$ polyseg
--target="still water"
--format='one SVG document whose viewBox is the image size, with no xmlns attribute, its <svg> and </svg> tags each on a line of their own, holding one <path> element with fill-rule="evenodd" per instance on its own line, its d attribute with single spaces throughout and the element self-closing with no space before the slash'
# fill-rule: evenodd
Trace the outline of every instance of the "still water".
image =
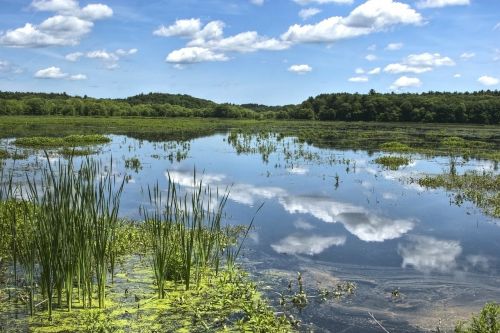
<svg viewBox="0 0 500 333">
<path fill-rule="evenodd" d="M 147 203 L 147 187 L 157 182 L 166 190 L 169 176 L 187 191 L 193 186 L 193 170 L 209 187 L 230 190 L 226 221 L 233 224 L 248 224 L 262 203 L 263 207 L 256 216 L 253 229 L 246 243 L 243 263 L 279 312 L 279 294 L 287 291 L 288 282 L 296 280 L 297 272 L 301 272 L 310 303 L 301 310 L 288 306 L 284 310 L 302 321 L 304 330 L 312 329 L 317 332 L 382 332 L 381 328 L 369 317 L 371 312 L 390 332 L 419 332 L 452 327 L 456 321 L 478 311 L 486 301 L 500 301 L 500 220 L 486 216 L 470 203 L 455 204 L 451 195 L 442 190 L 427 190 L 410 181 L 422 175 L 449 172 L 450 158 L 429 158 L 413 154 L 411 163 L 396 170 L 389 170 L 372 162 L 380 153 L 323 149 L 299 143 L 293 138 L 217 134 L 184 142 L 148 142 L 122 136 L 111 136 L 113 142 L 100 147 L 98 157 L 108 164 L 112 159 L 114 172 L 120 175 L 127 174 L 127 181 L 122 199 L 121 216 L 140 218 L 139 205 Z M 319 290 L 332 288 L 344 281 L 354 282 L 357 287 L 354 295 L 320 300 Z M 462 163 L 458 159 L 457 172 L 468 170 L 494 170 L 493 163 L 474 160 Z M 18 163 L 18 168 L 25 171 L 44 157 L 40 153 Z M 138 159 L 140 165 L 130 166 L 130 158 Z"/>
</svg>

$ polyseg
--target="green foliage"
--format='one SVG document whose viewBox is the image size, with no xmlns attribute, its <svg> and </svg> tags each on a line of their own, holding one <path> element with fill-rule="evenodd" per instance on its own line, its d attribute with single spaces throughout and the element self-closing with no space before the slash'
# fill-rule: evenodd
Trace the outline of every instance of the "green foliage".
<svg viewBox="0 0 500 333">
<path fill-rule="evenodd" d="M 23 147 L 38 148 L 68 147 L 73 147 L 91 145 L 104 144 L 112 141 L 107 137 L 103 135 L 95 134 L 93 135 L 71 135 L 64 137 L 27 137 L 16 139 L 14 143 L 15 145 Z"/>
<path fill-rule="evenodd" d="M 316 120 L 358 121 L 409 122 L 500 124 L 500 92 L 489 90 L 469 93 L 450 93 L 432 92 L 421 94 L 380 94 L 373 91 L 367 95 L 343 93 L 323 94 L 309 98 L 298 105 L 270 106 L 251 104 L 236 105 L 232 104 L 220 104 L 186 95 L 179 95 L 160 93 L 142 94 L 124 99 L 98 99 L 58 94 L 0 92 L 0 115 L 32 115 L 37 116 L 46 115 L 102 117 L 120 116 L 133 117 L 203 117 L 265 119 L 293 119 Z"/>
<path fill-rule="evenodd" d="M 380 149 L 384 151 L 395 152 L 411 152 L 412 150 L 408 145 L 398 142 L 390 141 L 392 142 L 387 142 L 380 145 Z"/>
<path fill-rule="evenodd" d="M 455 204 L 460 205 L 465 201 L 470 201 L 482 209 L 487 214 L 494 217 L 500 217 L 500 175 L 489 172 L 485 172 L 481 173 L 473 171 L 458 175 L 453 172 L 435 176 L 426 176 L 418 179 L 418 184 L 427 188 L 442 188 L 454 192 L 453 199 Z"/>
<path fill-rule="evenodd" d="M 138 173 L 138 171 L 142 169 L 142 166 L 140 161 L 137 157 L 133 157 L 125 160 L 125 168 L 133 170 L 137 173 Z"/>
<path fill-rule="evenodd" d="M 403 166 L 408 165 L 411 161 L 409 157 L 401 156 L 382 156 L 375 159 L 374 162 L 383 166 L 391 170 L 395 170 L 399 169 L 399 167 Z"/>
<path fill-rule="evenodd" d="M 471 320 L 467 323 L 462 322 L 457 325 L 455 329 L 455 333 L 496 333 L 500 332 L 500 304 L 494 303 L 487 303 L 481 311 L 477 316 L 473 316 Z"/>
</svg>

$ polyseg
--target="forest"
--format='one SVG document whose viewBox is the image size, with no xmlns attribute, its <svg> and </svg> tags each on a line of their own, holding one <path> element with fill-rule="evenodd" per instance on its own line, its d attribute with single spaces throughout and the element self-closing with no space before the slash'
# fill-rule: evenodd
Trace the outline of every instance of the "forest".
<svg viewBox="0 0 500 333">
<path fill-rule="evenodd" d="M 401 93 L 381 93 L 371 90 L 368 94 L 350 93 L 341 93 L 321 94 L 315 97 L 310 97 L 298 105 L 270 106 L 255 104 L 238 104 L 219 103 L 186 95 L 158 93 L 141 94 L 123 99 L 98 99 L 85 96 L 71 96 L 64 93 L 58 94 L 11 92 L 0 92 L 0 115 L 66 116 L 113 117 L 202 117 L 260 119 L 292 119 L 334 121 L 365 121 L 447 123 L 500 124 L 500 91 L 454 92 Z"/>
</svg>

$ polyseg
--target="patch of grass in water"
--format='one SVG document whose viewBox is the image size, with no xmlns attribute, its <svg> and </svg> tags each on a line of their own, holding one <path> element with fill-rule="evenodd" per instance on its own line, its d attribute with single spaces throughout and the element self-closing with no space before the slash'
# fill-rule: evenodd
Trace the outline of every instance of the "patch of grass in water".
<svg viewBox="0 0 500 333">
<path fill-rule="evenodd" d="M 407 145 L 396 141 L 390 141 L 392 142 L 387 142 L 380 145 L 380 149 L 384 151 L 395 152 L 411 152 L 413 149 Z"/>
<path fill-rule="evenodd" d="M 494 303 L 487 303 L 481 311 L 477 316 L 473 316 L 470 321 L 466 323 L 462 322 L 457 325 L 455 329 L 455 333 L 496 333 L 500 332 L 500 304 Z"/>
<path fill-rule="evenodd" d="M 382 156 L 375 159 L 374 162 L 383 166 L 391 170 L 398 170 L 400 166 L 405 166 L 410 164 L 411 160 L 409 157 L 401 156 Z"/>
<path fill-rule="evenodd" d="M 96 134 L 92 135 L 71 135 L 64 137 L 30 137 L 20 138 L 14 141 L 15 145 L 23 147 L 36 148 L 43 148 L 66 147 L 75 147 L 82 146 L 95 145 L 108 143 L 112 140 L 104 135 Z"/>
<path fill-rule="evenodd" d="M 98 151 L 86 148 L 79 149 L 66 147 L 59 151 L 60 154 L 65 157 L 86 156 L 92 155 L 98 153 L 96 152 Z"/>
<path fill-rule="evenodd" d="M 458 175 L 452 173 L 433 176 L 425 176 L 417 180 L 419 185 L 428 188 L 443 188 L 454 193 L 454 203 L 459 206 L 465 201 L 470 201 L 483 210 L 485 214 L 495 217 L 500 217 L 500 175 L 489 172 L 479 172 L 473 171 Z"/>
</svg>

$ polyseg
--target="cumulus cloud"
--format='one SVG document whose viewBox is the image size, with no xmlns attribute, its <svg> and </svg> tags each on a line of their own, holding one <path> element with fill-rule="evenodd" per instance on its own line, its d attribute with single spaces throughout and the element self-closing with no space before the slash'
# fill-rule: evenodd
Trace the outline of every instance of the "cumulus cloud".
<svg viewBox="0 0 500 333">
<path fill-rule="evenodd" d="M 439 240 L 433 237 L 421 236 L 411 236 L 408 243 L 403 245 L 401 243 L 398 247 L 398 252 L 403 259 L 402 267 L 404 268 L 410 266 L 420 271 L 427 273 L 434 271 L 437 271 L 443 273 L 447 273 L 455 269 L 457 265 L 456 261 L 462 250 L 460 243 L 456 241 L 446 240 Z"/>
<path fill-rule="evenodd" d="M 481 76 L 477 81 L 481 84 L 487 86 L 491 86 L 498 85 L 500 82 L 500 81 L 498 78 L 490 76 L 484 75 L 485 76 Z"/>
<path fill-rule="evenodd" d="M 225 54 L 221 53 L 216 53 L 209 49 L 200 47 L 187 47 L 181 49 L 172 51 L 166 58 L 166 61 L 170 63 L 181 64 L 190 64 L 202 62 L 225 61 L 230 60 Z"/>
<path fill-rule="evenodd" d="M 90 33 L 94 25 L 95 21 L 113 16 L 113 10 L 104 4 L 90 4 L 82 8 L 79 7 L 78 1 L 70 0 L 34 0 L 30 7 L 37 11 L 47 11 L 56 13 L 57 14 L 46 19 L 39 24 L 26 23 L 23 27 L 8 30 L 0 35 L 0 44 L 12 47 L 41 47 L 56 46 L 75 45 L 79 44 L 82 38 Z"/>
<path fill-rule="evenodd" d="M 162 25 L 157 29 L 152 33 L 157 36 L 168 37 L 178 36 L 181 37 L 192 37 L 201 30 L 201 23 L 200 19 L 191 18 L 193 19 L 184 19 L 178 20 L 173 24 L 167 27 L 167 26 Z"/>
<path fill-rule="evenodd" d="M 354 9 L 348 16 L 344 17 L 338 16 L 330 17 L 315 24 L 301 25 L 296 24 L 290 27 L 287 32 L 282 35 L 282 39 L 294 43 L 317 43 L 324 42 L 329 43 L 344 39 L 352 38 L 365 35 L 384 30 L 392 26 L 403 24 L 410 24 L 417 25 L 422 23 L 423 19 L 421 15 L 408 5 L 403 3 L 391 0 L 369 0 Z"/>
<path fill-rule="evenodd" d="M 76 52 L 68 54 L 64 57 L 67 61 L 75 62 L 79 60 L 83 57 L 90 59 L 94 59 L 102 61 L 107 69 L 115 69 L 119 67 L 118 63 L 120 59 L 124 57 L 133 55 L 138 52 L 138 48 L 133 48 L 129 49 L 117 49 L 115 52 L 107 51 L 104 49 L 100 50 L 96 50 L 90 51 L 86 53 L 80 52 Z"/>
<path fill-rule="evenodd" d="M 312 67 L 306 64 L 301 64 L 299 65 L 293 65 L 288 68 L 288 71 L 299 74 L 304 74 L 312 71 Z"/>
<path fill-rule="evenodd" d="M 356 68 L 355 71 L 356 74 L 364 74 L 365 72 L 363 68 Z"/>
<path fill-rule="evenodd" d="M 412 54 L 408 56 L 400 63 L 395 63 L 387 65 L 384 69 L 384 72 L 395 74 L 406 73 L 410 73 L 419 74 L 431 71 L 436 67 L 449 66 L 454 66 L 455 62 L 450 58 L 442 55 L 438 53 L 433 53 L 425 52 L 427 53 L 416 54 Z"/>
<path fill-rule="evenodd" d="M 381 68 L 379 67 L 375 67 L 377 68 L 374 68 L 371 70 L 367 72 L 367 74 L 372 75 L 376 75 L 381 73 Z"/>
<path fill-rule="evenodd" d="M 68 74 L 63 72 L 62 71 L 59 67 L 53 67 L 55 66 L 47 68 L 38 70 L 35 74 L 34 76 L 35 78 L 46 79 L 60 79 L 64 78 L 68 76 Z"/>
<path fill-rule="evenodd" d="M 424 8 L 439 8 L 449 6 L 464 5 L 468 5 L 470 4 L 470 0 L 422 0 L 417 3 L 417 7 Z"/>
<path fill-rule="evenodd" d="M 306 8 L 301 10 L 300 10 L 298 15 L 304 20 L 306 20 L 320 13 L 321 11 L 320 9 L 316 8 Z"/>
<path fill-rule="evenodd" d="M 365 56 L 365 58 L 366 60 L 371 62 L 376 60 L 377 58 L 377 56 L 372 54 L 369 54 Z"/>
<path fill-rule="evenodd" d="M 71 75 L 62 71 L 59 67 L 52 66 L 47 68 L 38 70 L 34 75 L 35 78 L 40 79 L 67 79 L 73 81 L 83 80 L 87 79 L 87 76 L 83 74 L 79 74 Z"/>
<path fill-rule="evenodd" d="M 460 73 L 456 73 L 456 75 L 455 73 L 453 77 L 456 78 L 461 78 L 462 75 Z"/>
<path fill-rule="evenodd" d="M 244 32 L 228 37 L 224 37 L 224 30 L 225 24 L 220 21 L 212 21 L 202 26 L 200 19 L 188 19 L 186 20 L 178 20 L 170 26 L 161 26 L 152 34 L 163 37 L 182 37 L 190 40 L 185 47 L 174 51 L 166 56 L 166 61 L 175 64 L 189 64 L 208 61 L 226 61 L 230 58 L 225 54 L 228 52 L 235 52 L 242 53 L 255 52 L 261 50 L 268 50 L 273 51 L 286 49 L 290 46 L 289 43 L 273 38 L 259 35 L 256 31 L 250 31 Z"/>
<path fill-rule="evenodd" d="M 345 244 L 346 240 L 346 236 L 329 236 L 331 237 L 314 235 L 310 236 L 298 236 L 292 235 L 280 240 L 278 243 L 270 245 L 275 252 L 283 254 L 295 254 L 316 255 L 321 253 L 332 246 L 341 246 Z"/>
<path fill-rule="evenodd" d="M 401 43 L 391 43 L 387 45 L 385 49 L 391 51 L 400 50 L 403 46 L 405 44 Z"/>
<path fill-rule="evenodd" d="M 422 83 L 420 79 L 415 77 L 411 77 L 403 76 L 394 81 L 393 83 L 390 87 L 390 89 L 397 90 L 402 89 L 400 88 L 420 87 Z"/>
<path fill-rule="evenodd" d="M 356 77 L 352 77 L 348 79 L 349 82 L 360 83 L 364 83 L 369 81 L 368 77 L 364 76 L 358 76 Z"/>
</svg>

